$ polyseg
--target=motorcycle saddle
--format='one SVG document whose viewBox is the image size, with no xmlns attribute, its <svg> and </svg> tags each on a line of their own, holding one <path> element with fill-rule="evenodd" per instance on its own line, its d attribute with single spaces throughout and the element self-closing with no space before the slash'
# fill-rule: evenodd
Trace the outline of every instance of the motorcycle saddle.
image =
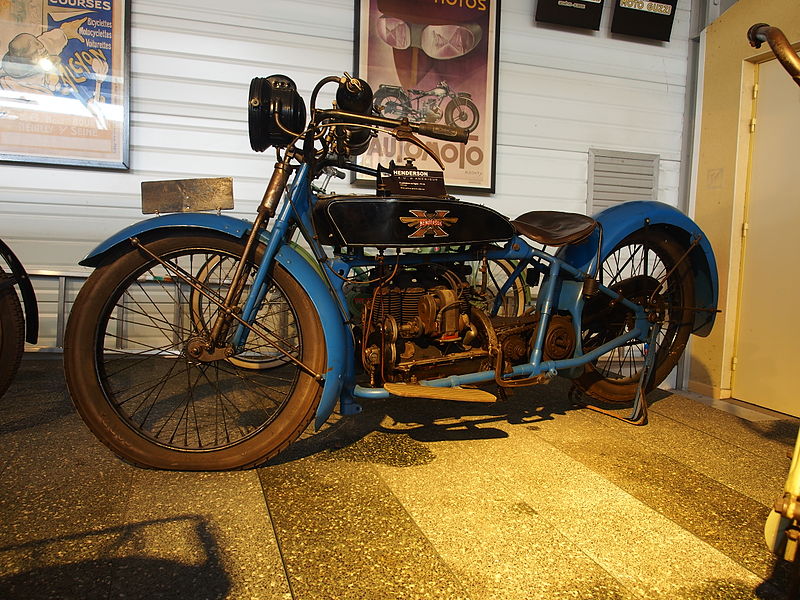
<svg viewBox="0 0 800 600">
<path fill-rule="evenodd" d="M 532 211 L 519 216 L 511 222 L 517 233 L 535 241 L 546 245 L 556 247 L 581 241 L 589 237 L 598 225 L 594 219 L 586 215 L 556 211 Z"/>
</svg>

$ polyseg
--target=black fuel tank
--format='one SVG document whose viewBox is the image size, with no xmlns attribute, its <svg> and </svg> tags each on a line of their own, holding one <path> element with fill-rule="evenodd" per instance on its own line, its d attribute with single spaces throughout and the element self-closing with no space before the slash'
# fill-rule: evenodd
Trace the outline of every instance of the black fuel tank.
<svg viewBox="0 0 800 600">
<path fill-rule="evenodd" d="M 495 211 L 484 206 L 448 199 L 409 196 L 395 197 L 355 196 L 349 195 L 321 199 L 315 206 L 313 215 L 320 243 L 335 246 L 414 247 L 506 241 L 513 236 L 514 230 L 507 218 Z"/>
</svg>

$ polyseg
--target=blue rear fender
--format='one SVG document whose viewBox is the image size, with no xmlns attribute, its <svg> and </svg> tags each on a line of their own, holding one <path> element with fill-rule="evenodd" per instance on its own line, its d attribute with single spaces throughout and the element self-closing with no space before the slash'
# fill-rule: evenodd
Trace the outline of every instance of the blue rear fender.
<svg viewBox="0 0 800 600">
<path fill-rule="evenodd" d="M 707 336 L 713 327 L 718 300 L 719 288 L 716 260 L 707 236 L 692 220 L 672 206 L 658 202 L 648 201 L 634 201 L 617 205 L 604 210 L 593 216 L 602 226 L 602 237 L 601 256 L 606 258 L 623 239 L 634 232 L 646 227 L 662 230 L 667 233 L 687 250 L 696 239 L 697 244 L 689 254 L 695 289 L 695 305 L 703 310 L 696 311 L 693 331 L 696 335 Z M 563 247 L 558 254 L 560 258 L 583 272 L 591 272 L 596 258 L 599 232 L 595 231 L 589 239 L 581 243 Z"/>
<path fill-rule="evenodd" d="M 282 245 L 275 258 L 294 278 L 308 295 L 316 309 L 322 325 L 325 339 L 327 361 L 322 394 L 314 423 L 318 429 L 331 414 L 340 395 L 347 373 L 352 369 L 346 349 L 353 348 L 352 338 L 341 313 L 330 291 L 313 264 L 290 246 Z M 245 220 L 209 213 L 175 213 L 144 220 L 134 224 L 113 235 L 96 247 L 80 264 L 86 266 L 96 267 L 103 263 L 106 257 L 114 255 L 118 248 L 126 247 L 130 238 L 158 230 L 209 230 L 225 234 L 237 239 L 243 238 L 250 231 L 251 223 Z M 264 243 L 268 243 L 270 232 L 264 232 L 261 237 Z"/>
</svg>

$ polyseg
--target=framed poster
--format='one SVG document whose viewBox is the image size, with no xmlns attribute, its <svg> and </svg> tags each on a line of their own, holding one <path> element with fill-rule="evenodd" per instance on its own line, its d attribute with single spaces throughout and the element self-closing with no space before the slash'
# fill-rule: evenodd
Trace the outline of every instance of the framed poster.
<svg viewBox="0 0 800 600">
<path fill-rule="evenodd" d="M 467 145 L 443 142 L 429 138 L 420 138 L 438 153 L 445 165 L 445 180 L 450 188 L 454 187 L 493 192 L 495 184 L 496 109 L 499 14 L 499 0 L 356 0 L 356 71 L 371 86 L 382 116 L 455 125 L 470 131 Z M 419 148 L 406 142 L 401 143 L 384 134 L 378 134 L 359 163 L 373 168 L 380 164 L 387 166 L 391 160 L 401 165 L 410 157 L 420 169 L 438 169 L 435 161 Z"/>
<path fill-rule="evenodd" d="M 129 88 L 129 1 L 122 0 L 0 0 L 0 160 L 18 162 L 123 169 L 128 169 Z"/>
</svg>

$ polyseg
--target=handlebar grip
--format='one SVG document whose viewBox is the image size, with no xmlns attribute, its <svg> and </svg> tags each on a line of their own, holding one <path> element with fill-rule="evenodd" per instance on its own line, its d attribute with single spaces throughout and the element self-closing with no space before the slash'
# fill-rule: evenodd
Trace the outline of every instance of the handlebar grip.
<svg viewBox="0 0 800 600">
<path fill-rule="evenodd" d="M 467 143 L 469 134 L 466 130 L 455 126 L 433 123 L 413 123 L 412 129 L 422 135 L 435 138 L 442 140 L 463 143 Z"/>
</svg>

